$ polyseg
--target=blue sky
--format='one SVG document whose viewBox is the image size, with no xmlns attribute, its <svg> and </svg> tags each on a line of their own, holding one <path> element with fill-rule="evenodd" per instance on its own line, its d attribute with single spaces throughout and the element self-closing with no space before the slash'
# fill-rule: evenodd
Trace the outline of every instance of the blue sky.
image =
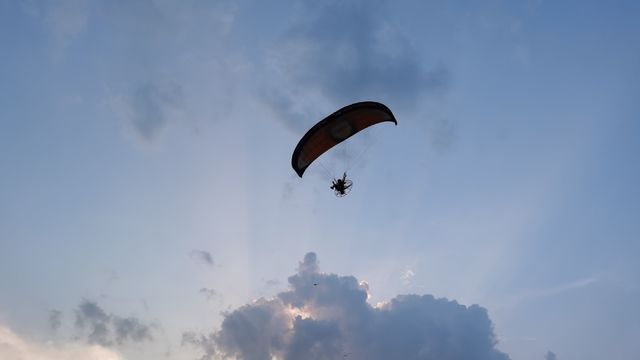
<svg viewBox="0 0 640 360">
<path fill-rule="evenodd" d="M 406 359 L 467 359 L 460 348 L 478 349 L 474 359 L 634 359 L 640 348 L 639 274 L 640 184 L 640 84 L 640 5 L 630 1 L 459 1 L 178 1 L 0 0 L 0 337 L 2 358 L 51 359 L 224 359 L 280 359 L 390 356 L 402 348 Z M 321 166 L 312 166 L 301 180 L 290 167 L 291 152 L 304 132 L 316 122 L 344 105 L 363 100 L 383 101 L 394 112 L 399 125 L 380 124 L 325 155 L 323 162 L 337 176 L 361 150 L 366 150 L 349 172 L 355 188 L 346 198 L 334 198 Z M 254 349 L 237 318 L 246 319 L 258 333 L 280 341 Z M 307 287 L 302 279 L 323 279 L 324 289 Z M 399 343 L 381 341 L 392 328 Z M 267 316 L 272 322 L 260 323 L 254 316 Z"/>
</svg>

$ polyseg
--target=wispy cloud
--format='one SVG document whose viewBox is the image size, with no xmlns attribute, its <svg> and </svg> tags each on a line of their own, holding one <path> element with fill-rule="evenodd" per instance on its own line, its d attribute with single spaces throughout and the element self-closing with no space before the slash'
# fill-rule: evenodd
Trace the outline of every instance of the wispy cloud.
<svg viewBox="0 0 640 360">
<path fill-rule="evenodd" d="M 95 82 L 103 88 L 106 106 L 144 144 L 156 141 L 169 124 L 185 124 L 195 127 L 194 121 L 216 118 L 230 102 L 229 89 L 233 82 L 226 80 L 230 73 L 228 58 L 230 51 L 222 51 L 224 38 L 228 37 L 235 21 L 235 4 L 226 0 L 211 2 L 188 0 L 178 2 L 149 0 L 93 2 L 85 0 L 61 0 L 57 6 L 46 7 L 47 24 L 52 28 L 53 43 L 64 49 L 83 32 L 94 41 L 101 41 L 103 33 L 109 34 L 109 41 L 105 41 L 99 50 L 84 54 L 90 63 L 102 63 L 105 57 L 109 58 L 108 66 L 96 69 Z M 94 24 L 86 20 L 97 18 Z"/>
<path fill-rule="evenodd" d="M 48 318 L 50 327 L 53 331 L 57 331 L 60 327 L 62 323 L 62 312 L 54 309 L 49 311 L 49 316 Z"/>
<path fill-rule="evenodd" d="M 415 275 L 414 271 L 410 269 L 405 269 L 407 270 L 403 271 L 400 277 L 400 278 L 405 285 L 409 285 L 410 284 L 412 279 Z"/>
<path fill-rule="evenodd" d="M 528 294 L 529 296 L 540 297 L 552 296 L 573 290 L 583 288 L 595 283 L 600 280 L 598 276 L 591 276 L 587 277 L 552 287 L 547 288 L 534 291 Z"/>
<path fill-rule="evenodd" d="M 268 287 L 275 287 L 281 285 L 281 281 L 280 281 L 276 279 L 270 279 L 265 281 L 265 285 Z"/>
<path fill-rule="evenodd" d="M 448 82 L 448 72 L 444 65 L 426 69 L 422 58 L 401 31 L 390 21 L 385 11 L 386 1 L 367 1 L 361 0 L 345 2 L 332 0 L 320 2 L 301 2 L 300 18 L 295 19 L 282 38 L 273 47 L 269 48 L 265 57 L 268 76 L 264 97 L 286 126 L 297 132 L 304 130 L 310 125 L 310 119 L 316 119 L 336 108 L 352 102 L 364 100 L 377 100 L 410 107 L 415 106 L 422 95 L 444 88 Z"/>
<path fill-rule="evenodd" d="M 107 313 L 95 302 L 88 300 L 83 300 L 75 311 L 75 315 L 76 319 L 75 323 L 76 327 L 83 335 L 87 343 L 92 344 L 96 344 L 107 347 L 122 344 L 126 342 L 138 343 L 153 340 L 153 326 L 145 323 L 135 317 L 123 317 Z"/>
<path fill-rule="evenodd" d="M 182 336 L 182 340 L 181 342 L 182 346 L 189 345 L 200 349 L 204 352 L 200 360 L 213 360 L 216 354 L 215 336 L 212 334 L 209 335 L 197 334 L 194 332 L 185 332 Z"/>
<path fill-rule="evenodd" d="M 572 291 L 590 286 L 600 281 L 600 275 L 594 275 L 592 276 L 586 277 L 558 285 L 545 288 L 535 289 L 524 291 L 507 298 L 506 302 L 506 306 L 513 307 L 526 301 L 560 295 Z"/>
<path fill-rule="evenodd" d="M 148 82 L 137 86 L 131 93 L 118 95 L 112 97 L 110 103 L 113 110 L 120 116 L 123 121 L 134 129 L 144 140 L 151 141 L 157 138 L 161 130 L 169 121 L 181 118 L 184 111 L 185 103 L 184 94 L 182 88 L 178 83 L 172 82 Z"/>
<path fill-rule="evenodd" d="M 63 0 L 54 2 L 46 2 L 45 21 L 50 31 L 52 49 L 54 58 L 59 59 L 63 58 L 66 50 L 77 37 L 84 31 L 87 26 L 90 14 L 89 9 L 89 2 L 86 0 Z"/>
<path fill-rule="evenodd" d="M 215 263 L 213 257 L 210 252 L 203 250 L 193 250 L 188 254 L 191 258 L 208 266 L 213 267 Z"/>
<path fill-rule="evenodd" d="M 203 295 L 208 302 L 212 302 L 215 300 L 218 305 L 222 305 L 223 303 L 223 295 L 214 289 L 204 287 L 199 290 L 199 293 Z"/>
</svg>

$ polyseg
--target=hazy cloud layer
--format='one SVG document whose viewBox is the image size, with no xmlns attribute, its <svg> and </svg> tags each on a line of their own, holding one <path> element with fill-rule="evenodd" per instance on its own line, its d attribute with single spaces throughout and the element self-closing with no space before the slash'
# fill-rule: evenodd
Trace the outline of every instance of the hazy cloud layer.
<svg viewBox="0 0 640 360">
<path fill-rule="evenodd" d="M 389 19 L 385 10 L 386 1 L 332 1 L 304 2 L 300 5 L 300 16 L 278 42 L 267 52 L 267 73 L 271 74 L 264 97 L 288 127 L 298 132 L 309 126 L 308 117 L 314 119 L 321 115 L 328 115 L 327 110 L 356 101 L 367 100 L 378 100 L 410 107 L 414 105 L 423 94 L 444 87 L 448 81 L 448 71 L 442 66 L 425 67 L 425 61 L 407 39 Z"/>
<path fill-rule="evenodd" d="M 233 105 L 235 87 L 260 88 L 259 95 L 287 127 L 299 132 L 307 128 L 313 121 L 339 107 L 359 100 L 376 100 L 410 109 L 426 94 L 446 87 L 449 77 L 447 68 L 419 52 L 393 22 L 386 9 L 390 2 L 383 0 L 328 1 L 316 2 L 301 1 L 283 6 L 297 9 L 292 17 L 283 16 L 281 21 L 287 25 L 280 36 L 255 55 L 248 56 L 243 49 L 246 44 L 232 41 L 246 31 L 259 31 L 238 20 L 241 6 L 235 2 L 226 0 L 208 2 L 189 0 L 179 2 L 146 0 L 130 1 L 90 2 L 86 0 L 63 0 L 46 6 L 34 1 L 27 1 L 24 7 L 30 13 L 38 14 L 51 33 L 51 42 L 62 59 L 80 38 L 87 42 L 102 41 L 101 35 L 107 32 L 113 36 L 103 49 L 87 55 L 98 64 L 106 55 L 113 59 L 108 68 L 100 68 L 95 83 L 106 89 L 106 103 L 111 111 L 144 142 L 154 141 L 170 123 L 187 123 L 197 128 L 196 120 L 220 118 Z M 241 68 L 256 69 L 256 76 L 247 84 L 242 85 L 238 74 Z M 449 128 L 437 128 L 448 135 Z"/>
<path fill-rule="evenodd" d="M 108 314 L 94 301 L 84 300 L 75 311 L 76 320 L 75 323 L 76 328 L 81 332 L 83 338 L 90 344 L 97 344 L 103 346 L 109 346 L 118 345 L 128 342 L 143 342 L 153 340 L 153 326 L 145 323 L 134 317 L 122 317 L 112 314 Z"/>
<path fill-rule="evenodd" d="M 186 0 L 180 2 L 159 0 L 113 1 L 66 0 L 51 1 L 23 0 L 21 4 L 23 11 L 41 22 L 46 33 L 51 54 L 54 59 L 61 62 L 80 57 L 90 64 L 87 68 L 97 91 L 106 90 L 106 103 L 111 111 L 145 142 L 154 140 L 169 123 L 176 122 L 193 121 L 194 113 L 184 114 L 195 108 L 199 110 L 207 109 L 206 114 L 197 114 L 203 118 L 210 119 L 212 114 L 207 104 L 221 113 L 221 108 L 231 102 L 229 94 L 230 89 L 228 52 L 222 40 L 227 38 L 235 21 L 236 3 L 229 0 L 210 1 Z M 82 42 L 101 43 L 101 47 L 86 54 L 83 46 L 75 46 Z M 95 68 L 90 66 L 103 63 L 106 57 L 110 60 L 108 65 Z M 105 40 L 104 34 L 109 34 L 109 39 Z"/>
<path fill-rule="evenodd" d="M 178 2 L 168 1 L 142 0 L 138 1 L 113 1 L 102 4 L 101 13 L 112 22 L 119 24 L 118 28 L 109 29 L 117 40 L 112 49 L 116 58 L 122 58 L 121 67 L 114 69 L 113 79 L 108 80 L 112 110 L 145 142 L 155 140 L 169 124 L 188 124 L 195 127 L 198 120 L 210 120 L 231 102 L 229 95 L 232 81 L 227 80 L 229 72 L 227 61 L 228 51 L 222 51 L 224 40 L 234 24 L 235 5 L 225 0 L 208 2 L 188 0 Z"/>
<path fill-rule="evenodd" d="M 117 360 L 124 359 L 119 354 L 111 350 L 98 345 L 60 344 L 41 344 L 24 338 L 16 334 L 6 327 L 0 325 L 0 359 L 7 360 L 76 360 L 80 359 L 85 360 Z"/>
<path fill-rule="evenodd" d="M 437 299 L 429 295 L 402 295 L 381 306 L 373 307 L 367 302 L 369 286 L 351 276 L 341 276 L 319 272 L 315 253 L 308 253 L 299 265 L 298 272 L 289 278 L 290 290 L 279 294 L 274 299 L 261 299 L 226 314 L 219 331 L 208 335 L 185 333 L 182 343 L 201 347 L 205 353 L 204 359 L 210 359 L 215 355 L 225 359 L 269 360 L 274 356 L 287 360 L 308 359 L 333 359 L 342 358 L 376 360 L 400 359 L 445 360 L 509 360 L 508 356 L 495 348 L 496 340 L 491 322 L 485 309 L 477 305 L 465 306 L 446 299 Z"/>
<path fill-rule="evenodd" d="M 545 356 L 545 360 L 557 360 L 557 357 L 555 353 L 551 351 L 548 351 Z"/>
<path fill-rule="evenodd" d="M 65 0 L 51 1 L 23 0 L 19 2 L 24 12 L 35 18 L 42 20 L 48 35 L 50 44 L 52 57 L 57 60 L 61 60 L 70 44 L 74 42 L 86 28 L 90 15 L 90 2 L 87 0 Z"/>
</svg>

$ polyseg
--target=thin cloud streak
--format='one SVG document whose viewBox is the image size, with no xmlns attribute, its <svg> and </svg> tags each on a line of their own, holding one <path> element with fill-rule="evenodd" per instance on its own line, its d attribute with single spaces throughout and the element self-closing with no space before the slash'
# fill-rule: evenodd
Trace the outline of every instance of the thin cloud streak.
<svg viewBox="0 0 640 360">
<path fill-rule="evenodd" d="M 592 276 L 579 279 L 566 283 L 551 287 L 527 291 L 515 295 L 509 298 L 503 306 L 511 308 L 528 301 L 561 295 L 565 293 L 585 288 L 597 283 L 601 280 L 599 275 Z"/>
</svg>

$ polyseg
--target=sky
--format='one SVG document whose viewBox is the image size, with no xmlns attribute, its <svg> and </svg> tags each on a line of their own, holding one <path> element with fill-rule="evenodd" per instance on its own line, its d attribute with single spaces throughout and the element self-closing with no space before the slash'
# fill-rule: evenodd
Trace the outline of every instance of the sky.
<svg viewBox="0 0 640 360">
<path fill-rule="evenodd" d="M 634 1 L 569 1 L 325 0 L 319 1 L 171 0 L 0 0 L 0 359 L 176 359 L 295 359 L 554 360 L 636 359 L 640 349 L 640 220 L 640 22 L 640 4 Z M 292 151 L 309 127 L 336 110 L 357 101 L 381 101 L 392 110 L 399 124 L 377 124 L 330 150 L 299 179 L 291 167 Z M 331 178 L 346 170 L 354 185 L 349 195 L 339 199 L 330 191 Z"/>
</svg>

